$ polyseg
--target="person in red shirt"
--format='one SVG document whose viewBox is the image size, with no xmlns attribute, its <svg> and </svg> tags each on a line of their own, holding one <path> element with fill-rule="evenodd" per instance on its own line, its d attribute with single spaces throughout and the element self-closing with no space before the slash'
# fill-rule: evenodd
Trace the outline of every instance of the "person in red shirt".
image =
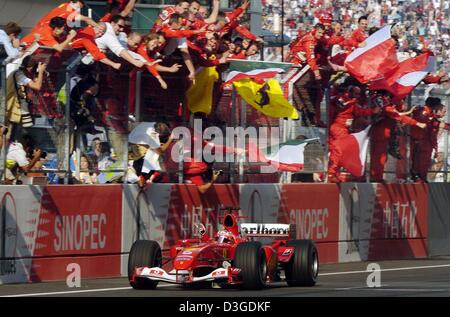
<svg viewBox="0 0 450 317">
<path fill-rule="evenodd" d="M 446 109 L 439 98 L 429 97 L 426 101 L 424 106 L 416 108 L 413 113 L 413 118 L 419 122 L 426 124 L 426 129 L 419 129 L 415 127 L 411 128 L 410 148 L 411 152 L 411 176 L 414 181 L 419 182 L 427 182 L 427 175 L 431 164 L 433 149 L 437 155 L 438 140 L 437 139 L 439 129 L 444 129 L 449 130 L 449 124 L 439 121 L 445 114 Z"/>
<path fill-rule="evenodd" d="M 160 31 L 163 27 L 164 26 L 168 24 L 170 19 L 172 15 L 176 13 L 181 15 L 188 12 L 190 4 L 188 0 L 178 0 L 176 5 L 174 6 L 169 6 L 164 8 L 159 15 L 151 29 L 151 33 L 156 33 Z"/>
<path fill-rule="evenodd" d="M 205 161 L 203 154 L 206 148 L 208 148 L 209 153 L 214 153 L 221 150 L 223 154 L 235 152 L 233 148 L 228 148 L 224 146 L 219 146 L 209 142 L 202 138 L 203 133 L 201 130 L 199 134 L 201 139 L 197 140 L 197 134 L 194 129 L 190 128 L 190 145 L 185 143 L 183 153 L 188 156 L 183 157 L 183 173 L 184 181 L 189 184 L 195 184 L 201 194 L 206 193 L 218 179 L 222 172 L 219 170 L 212 169 L 212 164 Z M 201 147 L 197 149 L 195 145 L 196 142 L 201 142 Z M 198 116 L 202 114 L 198 113 L 195 115 Z"/>
<path fill-rule="evenodd" d="M 430 74 L 428 74 L 423 80 L 424 83 L 427 84 L 441 84 L 446 83 L 450 81 L 448 74 L 442 73 L 436 75 Z"/>
<path fill-rule="evenodd" d="M 77 49 L 86 49 L 92 56 L 95 61 L 99 61 L 118 70 L 121 66 L 121 63 L 116 63 L 107 58 L 105 54 L 98 48 L 95 42 L 95 38 L 101 37 L 106 31 L 106 24 L 100 21 L 96 27 L 92 27 L 90 26 L 77 31 L 77 34 L 71 44 L 72 48 Z"/>
<path fill-rule="evenodd" d="M 211 13 L 209 17 L 207 18 L 204 17 L 199 13 L 202 7 L 199 1 L 194 0 L 190 3 L 189 10 L 189 19 L 191 23 L 190 25 L 190 29 L 200 29 L 206 25 L 214 24 L 216 22 L 219 11 L 220 5 L 220 0 L 213 0 L 213 8 Z"/>
<path fill-rule="evenodd" d="M 299 80 L 294 83 L 294 91 L 293 96 L 296 107 L 301 110 L 303 114 L 302 118 L 304 126 L 315 126 L 321 123 L 320 116 L 320 103 L 323 95 L 321 88 L 322 77 L 320 67 L 325 65 L 319 65 L 320 55 L 317 54 L 320 49 L 320 41 L 324 34 L 326 28 L 321 24 L 317 24 L 313 29 L 299 40 L 295 46 L 291 47 L 292 63 L 309 67 L 309 69 Z"/>
<path fill-rule="evenodd" d="M 354 30 L 349 38 L 342 43 L 342 44 L 347 50 L 351 51 L 356 48 L 361 47 L 368 37 L 367 30 L 368 24 L 368 20 L 367 16 L 361 16 L 358 20 L 358 28 Z"/>
<path fill-rule="evenodd" d="M 387 158 L 388 146 L 397 122 L 407 125 L 414 126 L 424 129 L 427 125 L 418 121 L 401 112 L 404 110 L 400 108 L 392 103 L 392 94 L 381 90 L 374 101 L 376 105 L 380 106 L 382 109 L 380 116 L 374 125 L 371 131 L 371 156 L 370 154 L 371 162 L 370 169 L 371 182 L 383 182 L 383 177 L 384 169 Z"/>
<path fill-rule="evenodd" d="M 165 72 L 176 73 L 182 65 L 175 64 L 170 67 L 160 66 L 162 65 L 155 65 L 161 60 L 155 60 L 152 56 L 152 52 L 155 51 L 160 44 L 159 35 L 154 33 L 149 33 L 151 34 L 147 35 L 143 43 L 138 47 L 137 52 L 139 54 L 146 60 L 151 64 L 146 66 L 149 72 L 158 80 L 160 84 L 163 89 L 167 89 L 167 83 L 164 81 L 158 71 Z"/>
<path fill-rule="evenodd" d="M 49 26 L 50 20 L 55 17 L 60 17 L 66 20 L 69 27 L 79 27 L 81 22 L 85 22 L 89 25 L 96 26 L 97 24 L 95 21 L 88 17 L 81 15 L 80 12 L 84 5 L 84 0 L 71 0 L 70 2 L 64 3 L 60 5 L 56 8 L 52 10 L 46 15 L 38 21 L 38 22 L 32 30 L 32 33 L 45 26 Z"/>
<path fill-rule="evenodd" d="M 263 40 L 252 33 L 244 26 L 240 24 L 239 19 L 244 15 L 248 8 L 250 4 L 249 0 L 244 0 L 242 4 L 237 8 L 234 11 L 225 13 L 221 12 L 218 14 L 217 21 L 214 28 L 216 32 L 219 32 L 221 38 L 222 37 L 233 32 L 237 32 L 241 36 L 251 41 L 263 42 Z"/>
<path fill-rule="evenodd" d="M 350 134 L 350 129 L 355 118 L 365 116 L 370 116 L 379 112 L 380 108 L 379 107 L 369 108 L 363 108 L 359 105 L 361 94 L 361 89 L 356 86 L 347 87 L 347 92 L 339 93 L 334 97 L 331 98 L 330 107 L 330 118 L 333 122 L 331 125 L 329 135 L 329 144 L 330 156 L 328 166 L 328 182 L 340 182 L 339 171 L 340 163 L 344 158 L 342 157 L 342 153 L 339 147 L 335 146 L 335 141 Z"/>
<path fill-rule="evenodd" d="M 187 42 L 187 38 L 203 33 L 205 33 L 205 28 L 197 30 L 183 30 L 183 18 L 179 14 L 175 13 L 171 15 L 171 16 L 167 25 L 163 26 L 161 32 L 168 41 L 168 42 L 164 49 L 164 54 L 169 55 L 173 53 L 178 47 L 182 55 L 184 61 L 189 71 L 188 79 L 195 84 L 195 69 L 190 56 Z"/>
<path fill-rule="evenodd" d="M 370 116 L 380 112 L 380 107 L 377 106 L 373 108 L 364 108 L 360 106 L 361 88 L 357 86 L 349 86 L 346 92 L 337 94 L 336 96 L 331 98 L 330 103 L 330 108 L 331 115 L 330 117 L 333 122 L 330 127 L 330 134 L 329 132 L 330 141 L 335 140 L 350 134 L 350 129 L 355 117 L 366 116 Z"/>
<path fill-rule="evenodd" d="M 133 11 L 136 4 L 136 0 L 127 0 L 120 2 L 114 1 L 114 0 L 109 2 L 110 6 L 109 5 L 108 13 L 99 20 L 102 22 L 110 22 L 112 17 L 116 15 L 120 15 L 124 17 L 128 17 L 132 11 Z"/>
<path fill-rule="evenodd" d="M 76 37 L 77 33 L 75 30 L 70 30 L 66 37 L 66 29 L 67 25 L 65 19 L 60 17 L 55 17 L 50 20 L 49 25 L 45 25 L 38 29 L 33 33 L 30 34 L 22 40 L 22 43 L 29 45 L 35 41 L 42 46 L 46 46 L 50 47 L 54 49 L 58 52 L 61 52 L 70 45 L 70 42 Z"/>
<path fill-rule="evenodd" d="M 220 176 L 222 172 L 217 170 L 211 170 L 207 164 L 203 162 L 184 162 L 184 178 L 186 183 L 191 184 L 195 184 L 201 194 L 205 193 L 210 189 Z"/>
</svg>

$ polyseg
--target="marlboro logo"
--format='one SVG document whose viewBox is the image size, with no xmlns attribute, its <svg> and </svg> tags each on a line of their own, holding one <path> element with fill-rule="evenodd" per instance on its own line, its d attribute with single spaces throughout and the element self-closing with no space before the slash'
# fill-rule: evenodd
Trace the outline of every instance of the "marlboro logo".
<svg viewBox="0 0 450 317">
<path fill-rule="evenodd" d="M 263 236 L 267 235 L 268 236 L 273 235 L 278 236 L 283 235 L 289 235 L 290 229 L 290 224 L 263 224 L 249 223 L 245 223 L 241 225 L 241 233 L 245 235 L 259 235 Z"/>
</svg>

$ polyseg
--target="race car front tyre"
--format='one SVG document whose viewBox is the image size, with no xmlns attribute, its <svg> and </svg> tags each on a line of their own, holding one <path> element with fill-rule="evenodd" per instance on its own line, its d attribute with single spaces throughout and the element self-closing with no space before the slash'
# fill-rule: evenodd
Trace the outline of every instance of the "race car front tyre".
<svg viewBox="0 0 450 317">
<path fill-rule="evenodd" d="M 309 240 L 291 240 L 287 242 L 287 246 L 291 246 L 295 247 L 293 257 L 290 262 L 286 265 L 285 269 L 286 281 L 289 286 L 314 286 L 317 282 L 319 262 L 317 249 L 313 241 Z"/>
<path fill-rule="evenodd" d="M 256 241 L 242 242 L 237 246 L 233 263 L 235 267 L 241 269 L 241 274 L 243 281 L 242 287 L 245 289 L 261 289 L 265 287 L 267 275 L 267 264 L 264 250 L 261 243 Z"/>
<path fill-rule="evenodd" d="M 160 246 L 156 241 L 148 240 L 138 240 L 134 242 L 134 243 L 130 251 L 128 263 L 128 276 L 131 286 L 135 289 L 154 289 L 158 286 L 158 281 L 153 281 L 149 279 L 145 278 L 141 278 L 137 277 L 132 282 L 132 277 L 135 267 L 161 267 L 161 259 L 162 255 Z"/>
</svg>

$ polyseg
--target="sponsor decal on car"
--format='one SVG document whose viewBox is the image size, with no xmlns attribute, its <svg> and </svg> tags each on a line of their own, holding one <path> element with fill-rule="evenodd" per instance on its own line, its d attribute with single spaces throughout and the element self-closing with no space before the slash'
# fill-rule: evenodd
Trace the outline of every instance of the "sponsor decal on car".
<svg viewBox="0 0 450 317">
<path fill-rule="evenodd" d="M 150 269 L 149 274 L 147 275 L 156 276 L 162 276 L 164 275 L 164 271 L 159 269 Z"/>
<path fill-rule="evenodd" d="M 241 224 L 241 233 L 245 235 L 289 235 L 290 229 L 290 225 L 288 224 L 270 224 L 250 223 L 243 223 L 245 224 Z"/>
<path fill-rule="evenodd" d="M 282 254 L 284 256 L 290 255 L 293 251 L 293 249 L 285 249 Z"/>
<path fill-rule="evenodd" d="M 219 270 L 221 271 L 216 271 L 212 272 L 212 277 L 224 276 L 226 275 L 226 271 L 224 270 Z"/>
</svg>

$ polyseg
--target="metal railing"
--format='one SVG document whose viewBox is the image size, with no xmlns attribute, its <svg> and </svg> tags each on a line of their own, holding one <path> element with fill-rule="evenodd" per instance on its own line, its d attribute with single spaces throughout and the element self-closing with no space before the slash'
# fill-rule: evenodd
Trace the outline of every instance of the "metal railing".
<svg viewBox="0 0 450 317">
<path fill-rule="evenodd" d="M 52 104 L 56 104 L 62 113 L 60 113 L 60 119 L 54 119 L 44 116 L 38 120 L 47 122 L 46 126 L 40 126 L 36 125 L 25 130 L 18 124 L 13 124 L 6 121 L 6 65 L 2 63 L 0 75 L 2 76 L 1 84 L 0 123 L 14 128 L 11 137 L 11 141 L 20 137 L 23 132 L 44 137 L 41 131 L 44 127 L 47 136 L 46 143 L 53 144 L 51 147 L 56 149 L 56 153 L 51 153 L 56 160 L 57 166 L 50 168 L 44 168 L 35 172 L 44 173 L 54 173 L 63 174 L 64 183 L 68 184 L 72 176 L 79 179 L 80 169 L 80 159 L 82 151 L 86 149 L 86 146 L 82 144 L 81 139 L 86 135 L 74 126 L 71 116 L 70 108 L 71 104 L 70 93 L 71 95 L 71 81 L 78 67 L 81 63 L 82 55 L 73 50 L 64 50 L 71 55 L 67 59 L 61 60 L 62 65 L 57 68 L 47 67 L 48 77 L 55 79 L 54 84 L 53 91 L 43 93 L 47 96 L 43 96 L 39 93 L 38 104 L 34 104 L 34 116 L 39 115 L 39 110 L 42 105 L 41 102 L 45 104 L 50 100 Z M 128 147 L 127 142 L 123 142 L 120 151 L 124 155 L 118 160 L 123 163 L 121 168 L 109 168 L 103 171 L 110 172 L 120 172 L 125 180 L 128 167 Z M 33 57 L 40 61 L 45 54 L 47 64 L 51 64 L 56 61 L 53 56 L 53 49 L 45 47 L 40 47 Z M 3 180 L 5 176 L 5 165 L 9 144 L 4 142 L 2 150 L 1 171 Z M 126 87 L 122 93 L 128 97 L 128 90 Z M 75 163 L 75 170 L 71 171 L 71 163 Z M 45 90 L 49 88 L 44 83 L 43 88 Z M 71 154 L 73 148 L 75 155 Z M 90 172 L 100 171 L 104 170 L 94 170 Z M 106 127 L 103 132 L 106 133 L 107 129 Z M 65 102 L 61 100 L 65 98 Z"/>
<path fill-rule="evenodd" d="M 72 172 L 70 167 L 71 161 L 71 138 L 74 137 L 75 160 L 76 164 L 74 176 L 79 179 L 81 154 L 85 149 L 81 141 L 82 136 L 78 130 L 74 130 L 74 126 L 70 118 L 70 82 L 76 69 L 80 65 L 81 55 L 72 50 L 73 54 L 65 62 L 65 67 L 58 69 L 50 69 L 49 72 L 64 73 L 65 94 L 67 102 L 64 111 L 64 122 L 60 127 L 59 134 L 64 133 L 64 147 L 57 150 L 64 152 L 58 155 L 64 163 L 55 168 L 45 169 L 41 172 L 56 172 L 64 174 L 64 183 L 68 183 Z M 144 113 L 149 111 L 148 94 L 161 95 L 162 90 L 156 86 L 150 86 L 156 82 L 146 71 L 137 71 L 135 91 L 133 91 L 136 104 L 136 118 L 138 122 L 145 120 L 152 121 L 162 114 L 177 117 L 171 121 L 181 125 L 187 125 L 186 114 L 188 110 L 184 101 L 184 96 L 187 87 L 180 85 L 175 102 L 181 107 L 181 113 L 174 114 L 172 108 L 160 100 L 152 106 L 156 112 Z M 318 136 L 322 142 L 310 147 L 305 160 L 305 168 L 298 174 L 326 173 L 328 148 L 327 139 L 327 129 L 309 128 L 302 127 L 300 120 L 283 119 L 275 120 L 266 118 L 267 124 L 281 128 L 281 142 L 296 138 L 300 135 L 311 137 Z M 241 100 L 234 89 L 228 97 L 231 105 L 227 120 L 232 127 L 240 126 L 244 128 L 251 126 L 257 127 L 264 116 Z M 251 163 L 245 160 L 240 159 L 228 165 L 227 177 L 230 182 L 246 182 L 249 176 L 258 174 L 257 169 L 260 163 Z M 428 95 L 441 97 L 445 105 L 450 106 L 450 90 L 443 87 L 435 87 L 425 94 L 423 86 L 419 86 L 413 93 L 409 99 L 411 105 L 423 104 L 425 97 Z M 1 66 L 0 122 L 5 124 L 6 112 L 6 73 L 5 62 Z M 447 181 L 448 175 L 448 131 L 445 131 L 442 138 L 447 141 L 442 144 L 441 152 L 443 157 L 442 170 L 438 173 L 444 175 L 443 181 Z M 128 145 L 126 141 L 123 147 L 122 168 L 105 169 L 106 172 L 120 172 L 125 180 L 128 167 Z M 323 115 L 322 120 L 328 122 L 327 111 L 329 105 L 328 89 L 326 90 L 321 108 Z M 179 183 L 183 183 L 183 164 L 178 164 L 176 169 L 170 170 Z M 8 145 L 4 144 L 2 151 L 1 170 L 3 179 Z M 278 174 L 280 182 L 287 183 L 292 181 L 292 173 Z M 183 75 L 172 75 L 163 77 L 168 80 L 183 80 Z M 286 73 L 278 77 L 280 82 L 289 86 L 285 81 L 290 74 Z M 166 96 L 173 107 L 175 96 L 169 93 Z M 405 159 L 407 163 L 405 173 L 409 173 L 410 154 Z M 306 163 L 313 160 L 322 162 L 320 166 Z M 122 90 L 121 94 L 128 95 L 127 85 L 123 85 L 127 92 Z M 51 55 L 48 48 L 39 48 Z M 387 170 L 386 174 L 392 174 L 398 171 Z M 450 113 L 447 112 L 447 122 L 450 121 Z M 366 164 L 366 171 L 370 166 Z M 171 109 L 172 113 L 166 113 Z M 214 106 L 220 108 L 219 104 Z M 285 87 L 288 92 L 289 87 Z"/>
</svg>

